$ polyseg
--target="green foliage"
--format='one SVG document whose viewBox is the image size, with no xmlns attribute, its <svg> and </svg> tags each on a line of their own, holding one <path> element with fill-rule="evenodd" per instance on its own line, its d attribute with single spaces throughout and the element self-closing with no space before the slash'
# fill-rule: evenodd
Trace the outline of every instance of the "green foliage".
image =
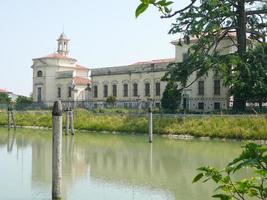
<svg viewBox="0 0 267 200">
<path fill-rule="evenodd" d="M 163 93 L 163 95 L 161 100 L 161 104 L 163 109 L 168 110 L 172 112 L 175 112 L 179 106 L 180 105 L 181 95 L 180 91 L 178 90 L 177 89 L 177 85 L 173 82 L 169 81 L 171 82 L 168 82 L 166 87 Z"/>
<path fill-rule="evenodd" d="M 200 173 L 193 178 L 193 183 L 202 180 L 206 182 L 210 180 L 216 183 L 218 186 L 215 191 L 220 193 L 213 195 L 214 198 L 218 198 L 222 200 L 230 200 L 234 199 L 239 200 L 243 200 L 253 198 L 261 199 L 263 200 L 267 198 L 267 188 L 265 182 L 267 178 L 267 147 L 255 144 L 256 143 L 249 143 L 242 146 L 243 150 L 239 157 L 236 158 L 227 165 L 223 170 L 219 170 L 215 168 L 211 167 L 201 167 L 197 169 Z M 243 168 L 249 168 L 253 171 L 253 176 L 247 177 L 243 179 L 239 180 L 233 180 L 233 175 L 237 172 Z"/>
<path fill-rule="evenodd" d="M 31 97 L 19 96 L 18 97 L 16 100 L 16 104 L 29 104 L 33 102 L 32 98 Z"/>
<path fill-rule="evenodd" d="M 114 107 L 116 101 L 116 97 L 114 96 L 108 96 L 106 100 L 107 103 L 112 105 Z"/>
<path fill-rule="evenodd" d="M 195 81 L 202 76 L 207 75 L 209 71 L 213 70 L 224 80 L 224 84 L 231 88 L 231 95 L 234 95 L 235 102 L 234 107 L 244 110 L 246 101 L 250 101 L 255 95 L 261 102 L 265 92 L 265 86 L 263 83 L 267 75 L 263 73 L 258 64 L 265 61 L 263 56 L 258 56 L 257 59 L 252 59 L 253 52 L 257 54 L 262 47 L 252 48 L 256 44 L 266 46 L 267 18 L 266 2 L 254 0 L 249 1 L 241 0 L 203 0 L 198 4 L 196 0 L 192 0 L 188 5 L 180 10 L 172 12 L 169 6 L 173 3 L 172 2 L 164 4 L 159 1 L 146 1 L 141 3 L 153 5 L 158 8 L 163 14 L 162 18 L 176 17 L 176 21 L 172 23 L 172 27 L 169 33 L 174 34 L 179 33 L 185 37 L 178 43 L 181 45 L 191 45 L 188 58 L 182 63 L 177 63 L 169 67 L 169 71 L 165 76 L 165 80 L 170 80 L 181 84 L 181 89 L 188 87 Z M 221 55 L 219 47 L 226 38 L 230 43 L 227 48 L 235 47 L 238 51 L 225 55 Z M 248 88 L 257 88 L 260 92 L 256 94 L 247 93 Z M 197 73 L 196 79 L 188 83 L 190 75 L 195 72 Z M 190 37 L 198 38 L 195 42 L 190 44 Z M 258 66 L 257 65 L 256 70 L 253 66 L 256 62 Z M 250 41 L 246 40 L 249 34 Z M 231 34 L 236 32 L 236 37 Z"/>
<path fill-rule="evenodd" d="M 267 129 L 267 122 L 266 117 L 252 117 L 248 116 L 238 117 L 192 117 L 183 118 L 161 117 L 158 115 L 154 115 L 153 120 L 154 128 L 154 133 L 159 134 L 165 134 L 172 135 L 170 134 L 183 135 L 190 135 L 198 137 L 206 136 L 219 138 L 258 139 L 267 139 L 266 131 Z M 83 130 L 102 131 L 114 131 L 132 133 L 132 132 L 139 133 L 147 133 L 147 116 L 137 116 L 114 109 L 102 109 L 101 113 L 97 113 L 81 109 L 77 109 L 74 114 L 74 123 L 75 129 Z M 51 111 L 16 111 L 15 116 L 17 125 L 26 126 L 36 126 L 51 127 L 52 121 Z M 6 112 L 0 112 L 0 125 L 7 125 L 7 116 Z M 64 123 L 65 117 L 63 117 L 63 127 L 65 127 Z"/>
<path fill-rule="evenodd" d="M 162 0 L 140 0 L 141 2 L 137 8 L 135 12 L 135 16 L 137 17 L 141 14 L 146 11 L 150 4 L 155 6 L 162 12 L 166 14 L 172 12 L 170 11 L 172 10 L 167 7 L 171 5 L 172 4 L 174 3 L 172 1 Z"/>
<path fill-rule="evenodd" d="M 11 98 L 7 95 L 9 94 L 4 93 L 0 93 L 0 104 L 10 104 L 11 102 Z"/>
</svg>

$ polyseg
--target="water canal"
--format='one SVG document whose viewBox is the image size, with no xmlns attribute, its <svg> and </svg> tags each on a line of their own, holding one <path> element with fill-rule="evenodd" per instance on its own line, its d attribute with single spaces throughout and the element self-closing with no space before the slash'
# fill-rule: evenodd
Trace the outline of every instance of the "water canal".
<svg viewBox="0 0 267 200">
<path fill-rule="evenodd" d="M 175 199 L 184 200 L 207 200 L 211 199 L 213 185 L 210 184 L 192 183 L 192 179 L 196 173 L 195 169 L 204 165 L 210 165 L 218 167 L 222 167 L 241 152 L 240 146 L 239 142 L 189 140 L 174 140 L 161 137 L 155 137 L 152 145 L 147 142 L 147 137 L 143 135 L 120 135 L 89 133 L 78 133 L 75 137 L 71 136 L 63 136 L 63 189 L 64 199 L 68 200 L 72 199 L 115 200 L 163 200 L 167 199 L 171 200 Z M 28 199 L 51 199 L 51 156 L 52 152 L 51 135 L 50 131 L 45 131 L 26 129 L 20 129 L 15 132 L 12 131 L 8 133 L 6 129 L 0 127 L 0 199 Z"/>
</svg>

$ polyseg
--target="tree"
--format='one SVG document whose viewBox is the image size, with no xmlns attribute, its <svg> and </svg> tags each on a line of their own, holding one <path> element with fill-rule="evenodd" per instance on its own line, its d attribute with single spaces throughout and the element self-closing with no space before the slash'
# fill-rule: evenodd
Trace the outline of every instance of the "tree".
<svg viewBox="0 0 267 200">
<path fill-rule="evenodd" d="M 136 16 L 138 16 L 147 9 L 149 5 L 153 5 L 159 9 L 163 14 L 162 18 L 167 18 L 176 17 L 176 21 L 173 25 L 169 33 L 173 34 L 178 33 L 182 34 L 186 43 L 190 43 L 190 35 L 199 38 L 197 42 L 191 45 L 188 58 L 182 63 L 177 63 L 169 67 L 169 72 L 166 74 L 165 79 L 175 81 L 181 84 L 181 89 L 188 87 L 202 76 L 208 73 L 208 71 L 213 70 L 221 75 L 226 85 L 230 87 L 231 94 L 234 95 L 234 108 L 241 110 L 245 109 L 246 102 L 248 98 L 246 94 L 247 88 L 246 74 L 249 69 L 247 63 L 247 54 L 248 50 L 253 48 L 256 43 L 262 44 L 266 42 L 267 22 L 266 23 L 267 5 L 266 1 L 260 0 L 203 0 L 199 2 L 196 0 L 192 0 L 187 6 L 180 10 L 173 11 L 168 7 L 174 2 L 163 0 L 141 0 L 141 4 L 136 8 Z M 218 53 L 218 45 L 226 38 L 232 41 L 231 47 L 236 47 L 237 51 L 226 55 L 222 55 Z M 188 83 L 189 76 L 194 72 L 198 72 L 196 78 L 193 82 Z M 236 34 L 236 39 L 231 35 L 234 33 Z"/>
<path fill-rule="evenodd" d="M 161 100 L 161 104 L 163 109 L 168 110 L 172 112 L 175 112 L 179 106 L 180 105 L 181 95 L 180 91 L 178 90 L 177 89 L 177 84 L 174 84 L 176 83 L 169 81 L 171 82 L 168 82 L 166 87 L 163 93 L 162 99 Z"/>
<path fill-rule="evenodd" d="M 0 93 L 0 103 L 3 104 L 10 104 L 11 102 L 11 98 L 7 95 L 9 94 L 4 93 Z"/>
<path fill-rule="evenodd" d="M 194 178 L 193 182 L 196 182 L 202 179 L 206 182 L 210 180 L 216 183 L 218 186 L 215 190 L 217 194 L 213 195 L 213 197 L 223 200 L 235 200 L 258 199 L 265 200 L 267 197 L 267 189 L 266 185 L 267 175 L 267 148 L 263 146 L 252 143 L 248 143 L 242 147 L 243 151 L 240 156 L 239 156 L 227 165 L 223 170 L 219 170 L 213 167 L 201 167 L 197 170 L 201 172 Z M 250 176 L 243 179 L 234 181 L 232 176 L 243 168 L 251 169 L 252 173 Z"/>
<path fill-rule="evenodd" d="M 262 45 L 258 46 L 255 49 L 248 51 L 247 56 L 247 63 L 249 70 L 247 70 L 247 74 L 248 80 L 246 83 L 247 87 L 247 91 L 248 101 L 251 102 L 255 103 L 255 102 L 259 103 L 259 106 L 262 107 L 262 103 L 267 101 L 267 78 L 266 74 L 267 70 L 267 44 Z"/>
<path fill-rule="evenodd" d="M 107 103 L 112 105 L 113 108 L 115 106 L 116 98 L 115 96 L 108 96 L 106 100 Z"/>
<path fill-rule="evenodd" d="M 16 109 L 20 109 L 24 108 L 28 106 L 33 102 L 32 97 L 18 96 L 16 100 L 16 106 L 15 104 Z"/>
</svg>

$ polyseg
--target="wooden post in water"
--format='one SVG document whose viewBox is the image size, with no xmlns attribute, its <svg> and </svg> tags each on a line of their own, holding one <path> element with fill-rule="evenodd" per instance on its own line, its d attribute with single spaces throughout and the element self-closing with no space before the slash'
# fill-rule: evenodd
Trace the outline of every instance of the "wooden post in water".
<svg viewBox="0 0 267 200">
<path fill-rule="evenodd" d="M 12 126 L 12 124 L 15 131 L 16 129 L 16 124 L 14 115 L 13 110 L 11 107 L 8 107 L 8 129 L 9 131 Z"/>
<path fill-rule="evenodd" d="M 70 120 L 71 132 L 73 136 L 75 134 L 74 125 L 74 120 L 73 111 L 71 108 L 69 112 L 70 116 Z"/>
<path fill-rule="evenodd" d="M 53 134 L 52 138 L 53 142 L 52 147 L 52 198 L 53 200 L 57 199 L 61 199 L 62 195 L 61 193 L 62 177 L 62 106 L 61 101 L 56 101 L 53 106 L 52 114 L 53 122 L 52 134 Z"/>
<path fill-rule="evenodd" d="M 149 106 L 148 113 L 148 133 L 149 131 L 148 135 L 149 133 L 148 140 L 149 138 L 149 143 L 152 143 L 153 139 L 153 123 L 152 114 L 152 110 L 151 106 Z"/>
<path fill-rule="evenodd" d="M 16 129 L 16 125 L 15 118 L 13 110 L 11 110 L 11 117 L 14 129 L 15 131 Z"/>
<path fill-rule="evenodd" d="M 69 126 L 70 128 L 69 123 L 70 119 L 69 108 L 67 108 L 66 113 L 66 135 L 70 134 L 69 133 Z"/>
<path fill-rule="evenodd" d="M 8 112 L 7 110 L 8 118 L 8 132 L 10 130 L 11 126 L 11 114 L 9 106 L 8 108 Z"/>
</svg>

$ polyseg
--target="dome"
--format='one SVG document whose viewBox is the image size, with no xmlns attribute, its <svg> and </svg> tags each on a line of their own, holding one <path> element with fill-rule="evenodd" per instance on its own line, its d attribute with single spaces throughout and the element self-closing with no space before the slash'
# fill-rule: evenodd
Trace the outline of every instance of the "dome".
<svg viewBox="0 0 267 200">
<path fill-rule="evenodd" d="M 59 40 L 63 39 L 64 40 L 69 40 L 65 34 L 64 32 L 62 33 L 61 34 L 59 38 Z"/>
</svg>

